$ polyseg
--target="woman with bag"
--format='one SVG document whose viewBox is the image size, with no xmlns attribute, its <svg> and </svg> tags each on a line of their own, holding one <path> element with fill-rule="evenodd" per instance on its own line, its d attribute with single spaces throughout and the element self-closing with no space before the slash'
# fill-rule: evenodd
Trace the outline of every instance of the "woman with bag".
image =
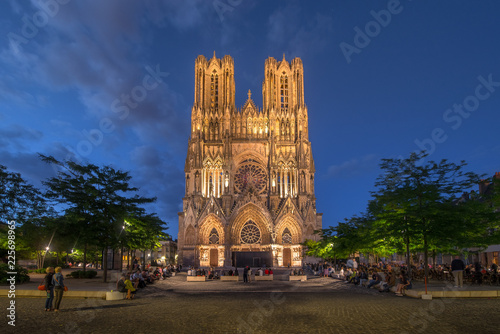
<svg viewBox="0 0 500 334">
<path fill-rule="evenodd" d="M 46 270 L 46 275 L 44 278 L 44 283 L 46 294 L 45 311 L 51 311 L 53 310 L 52 306 L 54 297 L 54 285 L 52 284 L 52 280 L 54 273 L 54 268 L 49 266 Z"/>
<path fill-rule="evenodd" d="M 59 311 L 59 307 L 63 296 L 64 291 L 67 291 L 67 287 L 64 284 L 64 278 L 61 272 L 63 268 L 59 267 L 55 267 L 55 275 L 53 276 L 52 283 L 54 285 L 55 299 L 54 311 L 57 312 Z"/>
</svg>

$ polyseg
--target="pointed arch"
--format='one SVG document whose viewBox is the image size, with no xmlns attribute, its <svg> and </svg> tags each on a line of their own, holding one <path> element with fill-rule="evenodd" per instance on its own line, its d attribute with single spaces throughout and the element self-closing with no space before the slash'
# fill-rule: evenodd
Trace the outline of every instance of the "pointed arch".
<svg viewBox="0 0 500 334">
<path fill-rule="evenodd" d="M 206 217 L 205 217 L 199 226 L 198 243 L 207 245 L 208 244 L 214 244 L 210 240 L 211 236 L 213 236 L 215 231 L 219 241 L 215 244 L 224 244 L 225 241 L 224 230 L 222 222 L 215 214 L 210 214 Z"/>
<path fill-rule="evenodd" d="M 241 237 L 241 232 L 246 223 L 252 221 L 259 229 L 261 238 L 260 243 L 263 244 L 267 244 L 271 243 L 271 230 L 269 222 L 271 217 L 267 217 L 261 208 L 252 203 L 249 203 L 239 209 L 230 229 L 230 236 L 232 244 L 241 244 L 240 235 Z"/>
<path fill-rule="evenodd" d="M 277 223 L 275 228 L 277 239 L 277 244 L 283 244 L 284 242 L 283 237 L 287 229 L 291 236 L 291 240 L 293 244 L 297 244 L 303 241 L 303 234 L 301 226 L 297 220 L 296 216 L 292 214 L 287 214 Z"/>
<path fill-rule="evenodd" d="M 184 236 L 184 241 L 185 245 L 193 245 L 195 244 L 196 236 L 196 232 L 195 228 L 191 225 L 190 225 L 186 228 Z"/>
</svg>

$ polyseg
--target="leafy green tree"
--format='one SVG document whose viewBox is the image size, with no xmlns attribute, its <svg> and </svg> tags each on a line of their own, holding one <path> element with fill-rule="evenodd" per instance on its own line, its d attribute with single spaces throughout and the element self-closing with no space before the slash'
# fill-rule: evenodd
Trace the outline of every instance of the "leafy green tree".
<svg viewBox="0 0 500 334">
<path fill-rule="evenodd" d="M 108 248 L 115 248 L 120 245 L 119 240 L 125 219 L 132 215 L 143 215 L 145 211 L 140 205 L 153 202 L 157 199 L 142 197 L 137 194 L 138 188 L 130 186 L 131 177 L 128 172 L 117 170 L 109 166 L 100 167 L 93 164 L 82 164 L 72 161 L 61 162 L 50 156 L 39 155 L 43 161 L 60 167 L 58 177 L 53 177 L 42 183 L 48 188 L 46 196 L 64 206 L 65 213 L 69 219 L 68 224 L 73 230 L 79 234 L 81 242 L 84 246 L 85 255 L 89 245 L 100 246 L 105 255 Z M 103 280 L 107 281 L 107 256 L 103 256 Z M 84 254 L 84 271 L 85 269 L 86 259 Z"/>
<path fill-rule="evenodd" d="M 460 164 L 451 163 L 444 159 L 438 162 L 424 160 L 429 155 L 424 152 L 410 154 L 408 159 L 382 159 L 381 168 L 383 172 L 377 179 L 375 186 L 379 187 L 373 194 L 377 204 L 376 216 L 380 221 L 384 231 L 389 236 L 397 239 L 399 235 L 406 239 L 405 243 L 409 245 L 409 240 L 418 241 L 417 249 L 424 253 L 425 276 L 428 277 L 428 260 L 430 248 L 443 249 L 448 249 L 453 246 L 456 236 L 475 219 L 474 210 L 461 210 L 457 204 L 458 200 L 463 193 L 479 182 L 479 176 L 471 172 L 464 172 L 463 168 L 467 165 L 463 160 Z"/>
<path fill-rule="evenodd" d="M 38 189 L 23 179 L 21 174 L 8 171 L 6 166 L 0 165 L 0 222 L 4 224 L 10 221 L 15 221 L 16 227 L 16 245 L 17 257 L 30 258 L 32 254 L 38 255 L 39 261 L 47 242 L 45 231 L 40 229 L 46 225 L 47 220 L 51 219 L 55 216 L 55 212 L 48 207 L 46 200 Z M 6 229 L 0 228 L 0 256 L 3 257 L 7 254 L 7 238 Z M 40 261 L 36 262 L 40 265 Z"/>
<path fill-rule="evenodd" d="M 15 220 L 19 225 L 35 217 L 39 217 L 47 212 L 46 202 L 40 191 L 35 187 L 25 181 L 19 173 L 9 172 L 6 166 L 0 165 L 0 221 L 5 222 Z"/>
</svg>

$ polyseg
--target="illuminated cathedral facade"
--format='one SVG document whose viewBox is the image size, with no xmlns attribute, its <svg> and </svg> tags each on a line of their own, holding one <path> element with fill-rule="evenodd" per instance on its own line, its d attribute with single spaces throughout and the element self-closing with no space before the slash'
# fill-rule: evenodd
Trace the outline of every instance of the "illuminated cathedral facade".
<svg viewBox="0 0 500 334">
<path fill-rule="evenodd" d="M 203 267 L 258 266 L 301 266 L 303 258 L 303 242 L 307 239 L 318 239 L 313 230 L 322 229 L 322 214 L 316 212 L 316 201 L 314 189 L 315 168 L 308 133 L 308 111 L 304 99 L 303 65 L 300 58 L 278 61 L 270 56 L 265 62 L 264 80 L 262 85 L 263 103 L 262 109 L 255 104 L 249 90 L 247 100 L 240 109 L 235 104 L 234 60 L 229 54 L 218 60 L 215 55 L 209 60 L 200 54 L 195 62 L 195 81 L 194 102 L 191 115 L 191 130 L 185 165 L 185 195 L 183 199 L 183 211 L 179 212 L 178 259 L 180 264 Z"/>
</svg>

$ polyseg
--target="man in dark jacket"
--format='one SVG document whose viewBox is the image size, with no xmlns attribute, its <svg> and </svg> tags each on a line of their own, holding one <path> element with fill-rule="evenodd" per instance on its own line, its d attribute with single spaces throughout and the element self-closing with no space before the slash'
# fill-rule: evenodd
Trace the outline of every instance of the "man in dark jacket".
<svg viewBox="0 0 500 334">
<path fill-rule="evenodd" d="M 248 283 L 248 276 L 249 268 L 247 265 L 244 269 L 243 276 L 243 281 L 244 283 Z"/>
<path fill-rule="evenodd" d="M 463 272 L 465 268 L 464 262 L 461 260 L 459 256 L 455 256 L 455 259 L 452 261 L 451 266 L 451 270 L 453 274 L 455 281 L 455 286 L 456 288 L 460 286 L 461 289 L 463 286 Z"/>
</svg>

